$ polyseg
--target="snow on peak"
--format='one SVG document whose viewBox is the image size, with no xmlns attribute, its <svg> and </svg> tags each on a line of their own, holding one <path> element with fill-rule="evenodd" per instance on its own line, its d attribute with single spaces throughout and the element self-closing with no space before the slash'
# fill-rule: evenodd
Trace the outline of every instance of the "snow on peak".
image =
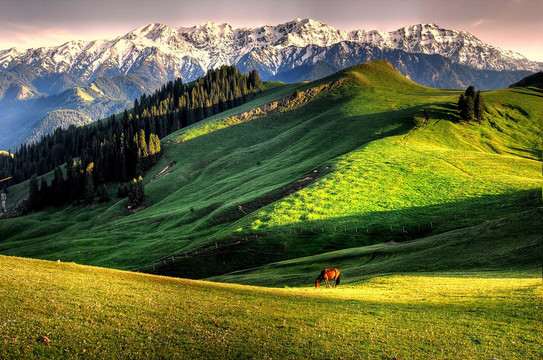
<svg viewBox="0 0 543 360">
<path fill-rule="evenodd" d="M 190 27 L 173 28 L 161 23 L 147 24 L 115 39 L 85 42 L 81 41 L 72 41 L 56 47 L 22 50 L 12 49 L 0 51 L 0 68 L 8 69 L 11 64 L 22 63 L 37 66 L 47 72 L 68 72 L 86 81 L 102 74 L 130 72 L 133 67 L 157 61 L 159 68 L 172 74 L 187 73 L 186 78 L 204 73 L 210 68 L 226 64 L 235 64 L 248 55 L 263 67 L 280 68 L 282 59 L 278 54 L 285 51 L 296 52 L 309 46 L 324 48 L 339 44 L 356 43 L 385 50 L 396 49 L 412 53 L 439 54 L 459 63 L 482 69 L 506 70 L 531 69 L 542 65 L 526 60 L 522 55 L 486 44 L 467 32 L 445 29 L 434 23 L 410 25 L 394 31 L 363 30 L 343 31 L 316 20 L 296 18 L 292 21 L 273 26 L 269 25 L 252 28 L 234 28 L 226 23 L 206 22 Z M 307 50 L 305 58 L 313 56 L 311 50 Z"/>
</svg>

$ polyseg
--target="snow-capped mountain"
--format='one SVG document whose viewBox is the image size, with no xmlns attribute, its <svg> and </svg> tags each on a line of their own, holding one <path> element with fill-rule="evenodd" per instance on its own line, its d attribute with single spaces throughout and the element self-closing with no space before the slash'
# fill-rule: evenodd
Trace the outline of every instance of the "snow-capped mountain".
<svg viewBox="0 0 543 360">
<path fill-rule="evenodd" d="M 14 48 L 0 51 L 0 127 L 8 131 L 0 139 L 0 148 L 8 148 L 28 140 L 27 134 L 38 128 L 44 128 L 41 124 L 44 118 L 51 124 L 57 114 L 64 114 L 57 123 L 68 126 L 67 114 L 74 114 L 74 121 L 88 118 L 95 120 L 130 103 L 134 99 L 177 77 L 190 81 L 223 64 L 234 65 L 244 73 L 257 69 L 264 80 L 296 81 L 313 80 L 358 63 L 382 59 L 388 60 L 396 69 L 420 84 L 444 88 L 464 88 L 472 84 L 481 90 L 505 87 L 543 68 L 543 63 L 529 61 L 520 54 L 498 48 L 483 42 L 467 32 L 444 29 L 435 24 L 422 24 L 404 27 L 395 31 L 361 30 L 344 31 L 312 19 L 296 19 L 290 22 L 273 26 L 268 25 L 254 28 L 234 28 L 228 24 L 208 22 L 189 27 L 172 28 L 163 24 L 148 24 L 114 39 L 87 41 L 70 41 L 59 46 L 20 50 Z"/>
<path fill-rule="evenodd" d="M 284 24 L 254 28 L 234 28 L 229 25 L 209 22 L 190 27 L 172 28 L 163 24 L 150 24 L 134 30 L 113 40 L 100 40 L 88 42 L 73 41 L 54 47 L 23 50 L 12 49 L 0 51 L 0 69 L 9 70 L 18 65 L 26 65 L 39 75 L 45 73 L 68 73 L 87 83 L 97 78 L 132 73 L 150 76 L 156 79 L 166 80 L 181 76 L 188 82 L 203 74 L 209 69 L 225 64 L 236 64 L 251 59 L 259 62 L 266 71 L 261 75 L 264 79 L 273 77 L 282 71 L 289 70 L 301 65 L 313 64 L 324 58 L 322 50 L 341 43 L 344 48 L 361 45 L 369 49 L 383 51 L 400 50 L 408 53 L 443 56 L 455 63 L 482 70 L 509 71 L 522 70 L 539 71 L 543 64 L 527 60 L 522 55 L 486 44 L 467 32 L 444 29 L 435 24 L 425 24 L 409 26 L 390 32 L 358 30 L 342 31 L 318 21 L 307 19 L 298 19 Z"/>
</svg>

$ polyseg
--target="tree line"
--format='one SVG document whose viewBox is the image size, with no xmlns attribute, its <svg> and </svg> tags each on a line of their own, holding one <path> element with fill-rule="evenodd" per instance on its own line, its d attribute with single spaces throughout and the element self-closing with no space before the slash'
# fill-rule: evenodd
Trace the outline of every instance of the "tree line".
<svg viewBox="0 0 543 360">
<path fill-rule="evenodd" d="M 247 75 L 241 73 L 233 66 L 223 66 L 217 69 L 208 71 L 206 75 L 189 84 L 184 84 L 180 78 L 167 83 L 150 95 L 143 95 L 134 101 L 133 109 L 83 127 L 71 126 L 67 129 L 56 128 L 53 133 L 42 136 L 40 141 L 30 144 L 23 144 L 13 155 L 9 153 L 0 157 L 0 178 L 12 176 L 11 185 L 55 170 L 53 182 L 49 185 L 42 179 L 41 186 L 45 191 L 40 190 L 36 191 L 36 199 L 56 199 L 52 202 L 84 200 L 86 195 L 90 196 L 91 190 L 102 189 L 99 185 L 113 181 L 122 183 L 136 179 L 156 163 L 161 153 L 160 138 L 212 115 L 239 105 L 247 101 L 248 96 L 260 90 L 263 84 L 256 69 Z M 61 179 L 60 165 L 66 163 L 66 178 Z M 70 194 L 60 195 L 62 191 Z"/>
</svg>

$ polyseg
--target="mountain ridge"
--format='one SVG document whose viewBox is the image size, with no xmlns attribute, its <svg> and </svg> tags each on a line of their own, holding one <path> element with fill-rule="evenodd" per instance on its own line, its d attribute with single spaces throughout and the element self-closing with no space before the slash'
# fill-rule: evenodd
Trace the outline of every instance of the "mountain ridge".
<svg viewBox="0 0 543 360">
<path fill-rule="evenodd" d="M 5 70 L 10 68 L 15 64 L 26 63 L 50 72 L 68 72 L 87 82 L 116 69 L 120 73 L 128 73 L 138 61 L 138 57 L 144 54 L 150 57 L 162 55 L 165 70 L 174 60 L 184 80 L 193 80 L 192 72 L 183 75 L 183 69 L 192 63 L 184 57 L 191 57 L 205 71 L 225 61 L 234 65 L 245 55 L 254 51 L 275 52 L 291 47 L 302 48 L 312 45 L 327 47 L 343 42 L 349 42 L 371 46 L 382 50 L 393 49 L 430 55 L 439 54 L 450 58 L 453 62 L 484 70 L 519 70 L 538 71 L 543 67 L 542 63 L 528 60 L 521 54 L 486 44 L 474 36 L 464 31 L 444 29 L 435 24 L 421 24 L 406 26 L 394 31 L 387 32 L 376 30 L 339 30 L 322 22 L 309 19 L 297 19 L 290 22 L 273 26 L 268 25 L 252 28 L 234 28 L 226 23 L 221 24 L 208 22 L 189 27 L 172 28 L 165 24 L 155 23 L 142 26 L 114 39 L 84 42 L 75 40 L 56 46 L 20 51 L 15 48 L 0 51 L 0 67 Z M 175 70 L 168 75 L 178 76 Z M 145 53 L 150 46 L 154 51 Z"/>
</svg>

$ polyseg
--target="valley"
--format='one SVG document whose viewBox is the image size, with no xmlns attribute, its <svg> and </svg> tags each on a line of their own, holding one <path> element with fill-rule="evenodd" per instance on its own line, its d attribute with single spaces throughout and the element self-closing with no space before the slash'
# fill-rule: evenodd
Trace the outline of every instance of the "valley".
<svg viewBox="0 0 543 360">
<path fill-rule="evenodd" d="M 186 276 L 199 278 L 220 275 L 277 261 L 383 242 L 412 240 L 498 220 L 540 206 L 541 177 L 540 122 L 542 111 L 538 94 L 523 88 L 485 93 L 489 116 L 482 125 L 462 123 L 455 118 L 454 105 L 460 92 L 426 88 L 409 81 L 384 61 L 360 65 L 314 83 L 273 87 L 239 108 L 234 108 L 174 133 L 162 140 L 163 155 L 156 166 L 145 174 L 146 208 L 134 214 L 126 213 L 126 200 L 113 199 L 110 203 L 90 207 L 70 206 L 60 209 L 52 208 L 19 218 L 2 220 L 4 237 L 0 247 L 3 254 L 25 256 L 173 275 L 188 266 L 195 270 Z M 301 106 L 283 106 L 245 121 L 231 122 L 232 117 L 271 102 L 292 97 L 296 88 L 300 97 L 312 93 L 308 101 L 300 101 Z M 28 181 L 10 188 L 8 206 L 12 207 L 27 191 Z M 430 119 L 423 125 L 416 125 L 424 108 Z M 324 84 L 336 84 L 326 91 L 308 91 Z M 172 162 L 176 164 L 166 174 L 154 177 Z M 115 195 L 117 184 L 111 183 L 109 192 Z"/>
<path fill-rule="evenodd" d="M 162 158 L 143 176 L 146 198 L 143 209 L 127 211 L 128 200 L 114 197 L 104 204 L 51 207 L 19 217 L 0 218 L 0 267 L 1 325 L 0 358 L 117 358 L 245 358 L 249 357 L 422 359 L 431 358 L 537 358 L 541 353 L 541 275 L 543 246 L 542 197 L 542 132 L 543 106 L 540 82 L 531 80 L 525 86 L 482 92 L 487 110 L 481 123 L 460 120 L 456 106 L 463 91 L 436 89 L 417 84 L 396 71 L 387 60 L 356 65 L 316 81 L 290 84 L 270 82 L 246 102 L 161 138 Z M 313 289 L 314 279 L 323 268 L 341 268 L 342 284 L 336 289 Z M 29 180 L 8 188 L 8 208 L 12 209 L 29 191 Z M 116 194 L 119 183 L 108 183 L 109 194 Z"/>
</svg>

